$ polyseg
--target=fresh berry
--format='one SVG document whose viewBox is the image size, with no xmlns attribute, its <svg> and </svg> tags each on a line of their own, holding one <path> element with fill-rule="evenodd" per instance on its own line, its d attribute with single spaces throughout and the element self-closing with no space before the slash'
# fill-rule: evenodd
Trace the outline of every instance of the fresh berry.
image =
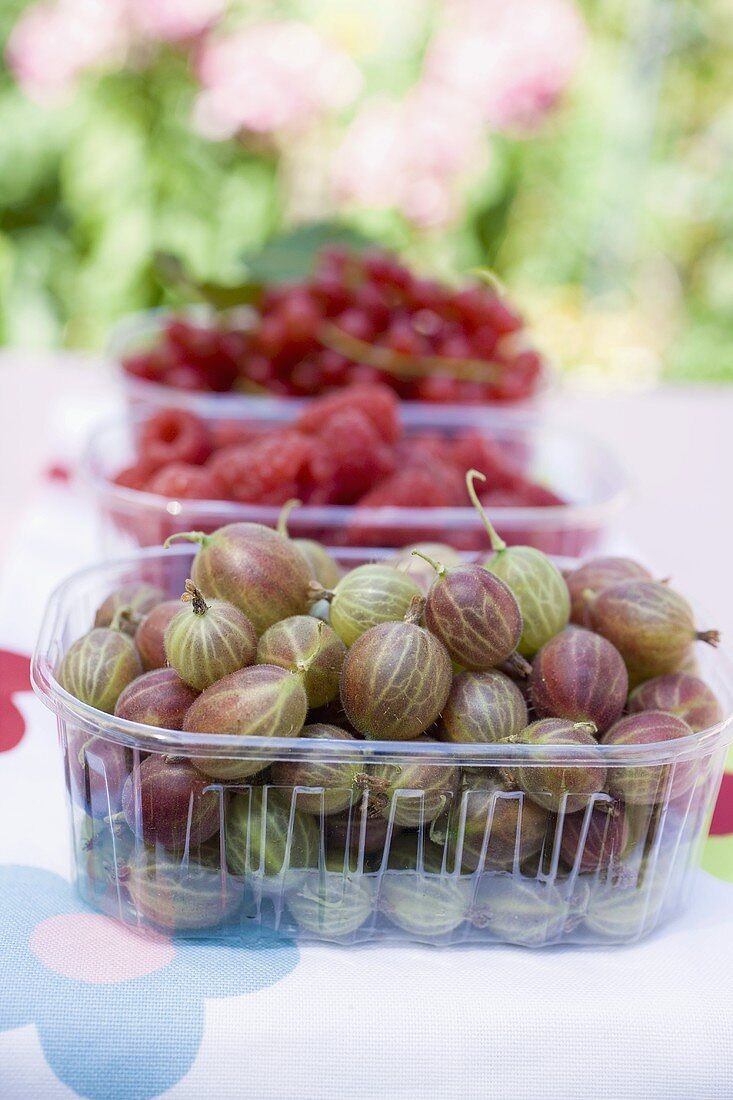
<svg viewBox="0 0 733 1100">
<path fill-rule="evenodd" d="M 152 476 L 145 487 L 148 492 L 175 499 L 186 499 L 209 500 L 216 499 L 220 496 L 221 490 L 217 480 L 210 470 L 203 467 L 185 463 L 170 463 Z"/>
<path fill-rule="evenodd" d="M 146 461 L 141 460 L 136 463 L 127 467 L 122 470 L 113 478 L 113 482 L 122 487 L 139 491 L 145 490 L 151 477 L 154 472 L 154 467 Z"/>
<path fill-rule="evenodd" d="M 309 478 L 309 465 L 313 450 L 313 441 L 293 429 L 274 433 L 247 445 L 224 448 L 215 454 L 206 468 L 221 485 L 228 498 L 254 504 L 281 505 L 290 499 L 299 497 Z"/>
<path fill-rule="evenodd" d="M 459 290 L 414 275 L 392 255 L 373 250 L 360 253 L 327 248 L 318 253 L 312 276 L 287 286 L 265 286 L 253 322 L 244 329 L 238 320 L 222 314 L 208 327 L 174 315 L 161 332 L 157 345 L 126 357 L 122 366 L 131 376 L 188 391 L 265 390 L 275 395 L 315 396 L 351 385 L 379 381 L 407 400 L 456 403 L 512 402 L 533 396 L 542 380 L 542 360 L 524 336 L 522 319 L 506 300 L 485 286 L 471 285 Z"/>
<path fill-rule="evenodd" d="M 399 438 L 401 431 L 399 415 L 399 404 L 394 394 L 385 385 L 351 386 L 346 392 L 331 395 L 311 404 L 299 417 L 295 424 L 298 429 L 307 434 L 330 435 L 332 421 L 339 419 L 344 412 L 357 410 L 370 420 L 383 440 L 392 444 Z"/>
<path fill-rule="evenodd" d="M 332 504 L 350 504 L 362 497 L 392 473 L 395 467 L 395 452 L 380 436 L 373 422 L 358 408 L 340 410 L 329 418 L 328 439 L 319 440 L 320 446 L 316 447 L 310 465 L 313 481 L 321 490 L 319 502 Z"/>
<path fill-rule="evenodd" d="M 205 461 L 211 450 L 211 443 L 207 427 L 199 417 L 188 411 L 168 407 L 156 413 L 141 427 L 139 441 L 139 450 L 141 458 L 158 467 L 174 462 L 199 464 Z"/>
</svg>

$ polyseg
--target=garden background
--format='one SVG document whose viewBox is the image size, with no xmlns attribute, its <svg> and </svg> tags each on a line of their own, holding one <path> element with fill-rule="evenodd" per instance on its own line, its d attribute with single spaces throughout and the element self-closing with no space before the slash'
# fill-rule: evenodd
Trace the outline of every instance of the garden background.
<svg viewBox="0 0 733 1100">
<path fill-rule="evenodd" d="M 727 0 L 287 0 L 280 2 L 207 0 L 2 0 L 0 21 L 0 342 L 15 347 L 101 347 L 109 324 L 125 313 L 167 300 L 153 262 L 157 252 L 174 253 L 200 278 L 234 282 L 270 237 L 305 222 L 333 217 L 404 254 L 420 268 L 454 279 L 476 265 L 491 266 L 530 316 L 541 342 L 560 368 L 580 384 L 637 387 L 660 380 L 717 381 L 733 379 L 733 102 L 727 58 L 733 41 L 733 9 Z"/>
</svg>

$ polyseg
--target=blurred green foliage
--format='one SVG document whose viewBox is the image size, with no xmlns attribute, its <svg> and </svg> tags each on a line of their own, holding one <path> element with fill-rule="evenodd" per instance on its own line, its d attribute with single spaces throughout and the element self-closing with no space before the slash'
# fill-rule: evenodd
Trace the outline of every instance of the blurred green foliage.
<svg viewBox="0 0 733 1100">
<path fill-rule="evenodd" d="M 452 277 L 476 264 L 491 265 L 533 316 L 540 333 L 559 363 L 595 380 L 623 384 L 658 378 L 733 380 L 733 130 L 729 54 L 733 39 L 733 11 L 728 0 L 586 0 L 581 6 L 591 32 L 586 58 L 562 104 L 529 136 L 488 135 L 484 169 L 467 186 L 462 220 L 445 228 L 414 229 L 396 212 L 351 211 L 346 219 L 351 228 L 399 249 L 424 269 Z M 185 52 L 161 45 L 151 62 L 132 69 L 83 77 L 74 96 L 62 106 L 42 107 L 28 100 L 6 68 L 0 71 L 0 343 L 30 346 L 99 346 L 115 318 L 166 301 L 153 263 L 156 250 L 176 254 L 198 278 L 227 282 L 242 272 L 244 257 L 257 251 L 280 230 L 314 213 L 298 194 L 301 173 L 318 176 L 317 157 L 332 139 L 327 124 L 310 145 L 279 153 L 265 141 L 206 140 L 190 124 L 196 88 Z M 391 12 L 396 26 L 359 58 L 369 90 L 404 91 L 414 79 L 430 23 L 430 6 L 408 4 Z M 0 7 L 0 48 L 25 4 L 6 0 Z M 307 3 L 272 4 L 279 14 L 309 16 Z M 316 8 L 344 21 L 350 5 L 322 2 Z"/>
</svg>

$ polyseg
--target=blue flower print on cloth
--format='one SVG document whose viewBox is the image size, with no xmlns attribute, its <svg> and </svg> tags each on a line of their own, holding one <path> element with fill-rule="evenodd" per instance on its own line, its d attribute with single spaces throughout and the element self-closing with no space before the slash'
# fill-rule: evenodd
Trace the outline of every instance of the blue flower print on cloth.
<svg viewBox="0 0 733 1100">
<path fill-rule="evenodd" d="M 24 866 L 8 865 L 0 867 L 0 1031 L 35 1024 L 49 1066 L 62 1082 L 89 1100 L 149 1100 L 175 1085 L 193 1065 L 203 1036 L 205 999 L 243 995 L 268 987 L 285 977 L 298 963 L 298 949 L 289 939 L 257 929 L 250 944 L 244 939 L 230 945 L 204 940 L 178 941 L 157 933 L 140 934 L 84 906 L 64 879 L 50 871 Z"/>
</svg>

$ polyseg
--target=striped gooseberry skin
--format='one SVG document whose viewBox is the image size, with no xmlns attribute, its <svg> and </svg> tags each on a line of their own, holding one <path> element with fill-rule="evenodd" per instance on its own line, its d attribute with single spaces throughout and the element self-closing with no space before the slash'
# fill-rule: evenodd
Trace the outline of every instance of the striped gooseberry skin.
<svg viewBox="0 0 733 1100">
<path fill-rule="evenodd" d="M 154 850 L 142 849 L 129 864 L 124 884 L 137 910 L 152 924 L 167 931 L 185 932 L 213 927 L 231 919 L 242 904 L 244 892 L 241 882 L 223 872 L 214 859 L 182 859 L 158 848 Z"/>
<path fill-rule="evenodd" d="M 380 908 L 391 922 L 415 937 L 428 940 L 446 935 L 456 929 L 466 918 L 469 908 L 472 890 L 469 880 L 447 877 L 417 877 L 398 874 L 387 874 L 382 883 L 379 898 Z"/>
<path fill-rule="evenodd" d="M 418 759 L 399 766 L 393 763 L 371 765 L 358 776 L 357 781 L 360 788 L 369 792 L 369 813 L 393 820 L 397 825 L 409 828 L 416 828 L 431 822 L 452 805 L 456 795 L 460 778 L 460 768 L 448 764 L 436 762 L 434 758 Z M 422 735 L 413 742 L 435 743 L 432 738 Z M 412 795 L 404 795 L 399 793 L 408 790 L 422 793 Z"/>
<path fill-rule="evenodd" d="M 127 779 L 122 794 L 122 809 L 128 826 L 135 835 L 146 844 L 160 844 L 166 847 L 175 848 L 203 843 L 218 831 L 220 822 L 220 801 L 218 791 L 209 788 L 209 781 L 187 761 L 181 758 L 169 759 L 156 754 L 148 757 L 135 767 Z"/>
<path fill-rule="evenodd" d="M 356 790 L 356 781 L 361 769 L 358 760 L 329 762 L 324 760 L 302 761 L 277 760 L 272 766 L 273 796 L 290 804 L 293 788 L 301 786 L 322 789 L 317 793 L 298 792 L 295 805 L 299 811 L 316 814 L 327 814 L 338 813 L 349 806 Z M 299 737 L 304 739 L 345 740 L 360 744 L 351 734 L 340 728 L 329 724 L 314 723 L 304 726 Z"/>
<path fill-rule="evenodd" d="M 287 903 L 289 911 L 300 927 L 324 938 L 338 941 L 354 932 L 363 925 L 373 912 L 373 888 L 371 880 L 365 876 L 344 875 L 343 867 L 327 866 L 328 873 L 324 878 L 316 868 L 305 872 L 303 889 L 289 892 Z"/>
<path fill-rule="evenodd" d="M 555 884 L 546 880 L 510 875 L 484 876 L 474 897 L 470 918 L 476 927 L 484 929 L 500 941 L 530 947 L 536 947 L 559 942 L 573 921 L 567 900 Z"/>
<path fill-rule="evenodd" d="M 652 576 L 646 568 L 632 559 L 619 556 L 607 556 L 592 559 L 566 574 L 565 578 L 571 601 L 571 621 L 577 625 L 586 627 L 590 625 L 588 610 L 589 601 L 602 591 L 616 584 L 629 580 L 652 580 Z"/>
<path fill-rule="evenodd" d="M 628 821 L 622 805 L 605 803 L 591 808 L 587 817 L 588 810 L 565 815 L 562 825 L 561 850 L 562 859 L 572 868 L 577 863 L 579 874 L 591 874 L 606 870 L 618 861 L 627 847 L 630 837 Z"/>
<path fill-rule="evenodd" d="M 329 854 L 337 857 L 341 852 L 345 853 L 345 847 L 348 838 L 350 856 L 362 854 L 374 856 L 383 855 L 385 843 L 390 833 L 390 826 L 387 818 L 380 816 L 369 816 L 360 802 L 355 802 L 350 810 L 345 810 L 328 818 L 327 823 L 327 837 L 329 845 Z M 401 831 L 401 826 L 394 825 L 391 834 L 393 840 Z"/>
<path fill-rule="evenodd" d="M 275 622 L 287 617 L 307 612 L 311 599 L 309 588 L 312 580 L 308 564 L 292 541 L 272 529 L 259 524 L 243 522 L 224 526 L 209 536 L 195 533 L 187 537 L 202 544 L 192 564 L 192 580 L 206 597 L 217 598 L 230 602 L 243 611 L 259 635 Z"/>
<path fill-rule="evenodd" d="M 413 599 L 421 595 L 420 590 L 413 580 L 392 566 L 383 564 L 366 564 L 353 569 L 336 585 L 330 604 L 329 623 L 346 646 L 350 646 L 369 629 L 381 623 L 401 620 L 405 615 Z"/>
<path fill-rule="evenodd" d="M 263 759 L 243 759 L 208 757 L 193 758 L 193 763 L 204 775 L 222 779 L 238 779 L 253 775 L 265 768 L 271 761 L 267 757 L 267 739 L 273 737 L 297 737 L 304 725 L 307 713 L 307 700 L 300 676 L 275 666 L 255 665 L 237 671 L 218 681 L 202 692 L 189 709 L 183 723 L 183 731 L 217 734 L 229 734 L 262 738 Z"/>
<path fill-rule="evenodd" d="M 347 648 L 341 639 L 329 625 L 309 616 L 294 616 L 272 625 L 261 637 L 257 646 L 256 663 L 277 665 L 293 672 L 301 670 L 310 709 L 326 705 L 338 696 L 340 675 Z"/>
<path fill-rule="evenodd" d="M 225 840 L 227 867 L 231 873 L 239 877 L 251 874 L 272 878 L 284 872 L 291 872 L 317 865 L 320 846 L 320 830 L 313 815 L 291 810 L 291 804 L 272 797 L 273 791 L 269 788 L 252 787 L 247 791 L 239 792 L 232 797 L 226 810 L 225 823 Z"/>
<path fill-rule="evenodd" d="M 460 853 L 461 869 L 467 872 L 474 871 L 480 866 L 485 870 L 509 870 L 513 865 L 516 857 L 519 863 L 539 852 L 547 832 L 550 821 L 549 813 L 520 792 L 515 792 L 501 779 L 477 776 L 471 780 L 453 804 L 446 826 L 442 830 L 439 823 L 431 832 L 432 839 L 447 843 L 450 868 Z M 488 829 L 488 837 L 483 858 L 482 850 Z"/>
<path fill-rule="evenodd" d="M 312 579 L 326 589 L 334 588 L 342 578 L 342 569 L 321 544 L 314 540 L 305 538 L 295 538 L 291 540 L 303 556 L 308 566 Z"/>
<path fill-rule="evenodd" d="M 649 710 L 657 710 L 674 715 L 687 723 L 693 731 L 698 732 L 716 724 L 722 719 L 722 709 L 719 701 L 710 687 L 699 677 L 681 672 L 663 675 L 647 681 L 636 688 L 628 698 L 628 711 L 633 714 Z"/>
<path fill-rule="evenodd" d="M 161 589 L 148 584 L 137 582 L 130 582 L 122 585 L 108 596 L 98 608 L 95 615 L 94 627 L 107 627 L 111 625 L 117 613 L 124 608 L 130 611 L 133 617 L 129 624 L 123 623 L 119 628 L 133 635 L 135 631 L 135 617 L 146 615 L 158 604 L 165 600 L 165 594 Z"/>
<path fill-rule="evenodd" d="M 628 691 L 628 674 L 622 657 L 612 644 L 604 638 L 587 630 L 573 626 L 565 629 L 544 645 L 535 657 L 529 679 L 529 692 L 537 716 L 566 718 L 576 722 L 593 722 L 601 733 L 611 726 L 622 714 Z"/>
<path fill-rule="evenodd" d="M 424 614 L 427 627 L 443 644 L 453 660 L 465 668 L 478 671 L 491 668 L 505 660 L 516 648 L 522 633 L 522 618 L 517 601 L 505 582 L 477 564 L 448 568 L 434 580 L 427 597 Z"/>
<path fill-rule="evenodd" d="M 634 687 L 646 680 L 671 672 L 677 671 L 689 656 L 693 642 L 697 639 L 716 645 L 719 638 L 716 631 L 697 631 L 692 610 L 686 600 L 667 585 L 654 581 L 641 581 L 622 582 L 604 590 L 588 605 L 592 629 L 607 638 L 621 653 L 628 670 L 630 686 Z"/>
<path fill-rule="evenodd" d="M 411 622 L 386 622 L 373 627 L 357 639 L 348 651 L 342 670 L 340 687 L 341 699 L 349 723 L 367 738 L 391 740 L 412 740 L 431 726 L 439 716 L 446 702 L 452 681 L 451 661 L 442 643 L 429 631 Z"/>
<path fill-rule="evenodd" d="M 72 644 L 59 665 L 57 676 L 60 685 L 78 700 L 106 713 L 113 713 L 117 700 L 126 686 L 143 672 L 142 663 L 132 638 L 118 629 L 95 628 Z"/>
<path fill-rule="evenodd" d="M 694 761 L 683 761 L 675 764 L 653 765 L 642 762 L 634 766 L 609 767 L 608 788 L 612 795 L 631 805 L 651 805 L 679 797 L 689 790 L 695 780 L 697 767 Z M 602 740 L 603 745 L 624 746 L 659 743 L 678 739 L 692 734 L 691 728 L 681 718 L 659 711 L 650 711 L 624 716 L 606 732 Z"/>
<path fill-rule="evenodd" d="M 495 742 L 504 737 L 517 735 L 526 727 L 528 719 L 527 705 L 521 691 L 509 677 L 495 669 L 481 672 L 464 671 L 454 677 L 449 695 L 442 713 L 440 739 L 447 742 L 460 743 Z"/>
<path fill-rule="evenodd" d="M 181 610 L 181 600 L 168 600 L 158 604 L 147 614 L 138 627 L 135 636 L 135 643 L 146 671 L 166 667 L 167 659 L 164 643 L 164 634 L 172 619 L 176 617 Z"/>
<path fill-rule="evenodd" d="M 257 637 L 252 623 L 240 609 L 227 601 L 216 599 L 206 602 L 194 600 L 189 606 L 183 607 L 167 627 L 163 638 L 168 662 L 184 682 L 198 691 L 202 691 L 229 674 L 254 663 L 257 652 Z"/>
<path fill-rule="evenodd" d="M 122 789 L 132 766 L 132 752 L 125 746 L 103 738 L 90 736 L 85 730 L 69 728 L 66 754 L 67 766 L 67 782 L 73 800 L 92 817 L 100 820 L 112 816 L 120 810 Z"/>
<path fill-rule="evenodd" d="M 197 697 L 197 691 L 183 682 L 175 670 L 160 668 L 144 673 L 129 684 L 120 695 L 115 708 L 115 716 L 131 721 L 166 729 L 181 730 L 185 715 Z"/>
<path fill-rule="evenodd" d="M 585 807 L 592 796 L 604 789 L 607 777 L 607 769 L 593 732 L 595 728 L 591 723 L 575 723 L 567 719 L 545 718 L 532 723 L 515 739 L 520 743 L 532 745 L 536 750 L 532 755 L 532 763 L 516 765 L 510 770 L 514 781 L 534 802 L 553 812 L 572 813 Z M 582 746 L 586 751 L 581 754 L 562 754 L 565 746 Z"/>
<path fill-rule="evenodd" d="M 527 546 L 512 546 L 497 552 L 484 562 L 484 567 L 504 581 L 516 599 L 521 613 L 522 627 L 521 636 L 516 647 L 519 653 L 526 657 L 531 657 L 551 638 L 567 626 L 570 614 L 570 598 L 566 582 L 561 572 L 547 556 L 537 549 Z"/>
</svg>

